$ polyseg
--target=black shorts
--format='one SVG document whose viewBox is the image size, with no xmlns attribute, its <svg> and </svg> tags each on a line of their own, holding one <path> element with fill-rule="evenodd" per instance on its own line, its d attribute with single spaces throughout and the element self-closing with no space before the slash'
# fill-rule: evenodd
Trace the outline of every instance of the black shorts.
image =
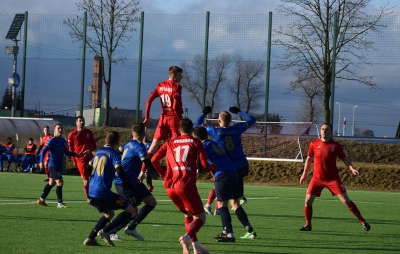
<svg viewBox="0 0 400 254">
<path fill-rule="evenodd" d="M 59 180 L 62 179 L 62 175 L 61 173 L 63 170 L 63 168 L 59 168 L 51 166 L 52 167 L 48 167 L 50 175 L 49 177 L 55 180 Z"/>
<path fill-rule="evenodd" d="M 143 198 L 145 198 L 153 194 L 151 194 L 151 193 L 146 187 L 143 183 L 139 183 L 134 185 L 135 191 L 131 190 L 131 189 L 123 184 L 115 184 L 115 188 L 116 188 L 118 194 L 124 197 L 135 207 L 139 206 L 141 203 Z"/>
<path fill-rule="evenodd" d="M 218 201 L 220 201 L 234 199 L 235 197 L 235 191 L 237 187 L 238 177 L 238 175 L 236 171 L 230 170 L 229 171 L 225 171 L 220 173 L 214 180 L 215 192 Z"/>
<path fill-rule="evenodd" d="M 242 167 L 238 169 L 237 170 L 238 174 L 240 178 L 243 178 L 248 175 L 249 171 L 249 165 Z"/>
<path fill-rule="evenodd" d="M 106 213 L 113 210 L 117 210 L 121 209 L 125 210 L 129 206 L 129 202 L 123 197 L 115 193 L 112 194 L 112 195 L 106 198 L 90 198 L 90 203 L 97 208 L 100 213 Z"/>
</svg>

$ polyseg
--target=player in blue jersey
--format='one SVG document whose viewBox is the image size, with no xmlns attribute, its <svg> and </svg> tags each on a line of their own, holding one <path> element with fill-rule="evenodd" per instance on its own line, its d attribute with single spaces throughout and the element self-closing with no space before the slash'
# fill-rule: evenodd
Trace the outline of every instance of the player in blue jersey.
<svg viewBox="0 0 400 254">
<path fill-rule="evenodd" d="M 229 201 L 234 210 L 237 211 L 236 215 L 247 231 L 252 234 L 253 238 L 257 236 L 247 217 L 247 216 L 242 207 L 239 206 L 239 200 L 241 196 L 241 188 L 237 188 L 238 178 L 237 170 L 231 159 L 226 154 L 222 146 L 214 141 L 208 139 L 208 134 L 206 128 L 202 127 L 196 127 L 193 132 L 193 136 L 201 140 L 208 156 L 209 162 L 214 164 L 218 167 L 217 171 L 213 172 L 215 191 L 222 223 L 223 233 L 214 236 L 217 240 L 217 242 L 235 242 L 235 238 L 233 232 L 230 213 L 228 209 L 228 201 Z"/>
<path fill-rule="evenodd" d="M 111 191 L 112 184 L 116 173 L 117 172 L 123 183 L 132 190 L 135 189 L 124 172 L 121 165 L 121 154 L 113 148 L 119 144 L 119 133 L 115 131 L 111 131 L 106 134 L 105 143 L 106 145 L 98 149 L 95 155 L 89 163 L 88 166 L 88 170 L 91 170 L 92 174 L 90 178 L 89 189 L 90 204 L 96 207 L 100 213 L 104 214 L 98 221 L 95 226 L 89 234 L 88 238 L 84 241 L 84 245 L 91 246 L 97 246 L 99 245 L 95 239 L 96 235 L 104 240 L 108 245 L 113 246 L 115 245 L 110 238 L 110 231 L 131 217 L 135 217 L 137 212 L 127 199 Z M 115 215 L 114 211 L 119 209 L 123 210 L 112 222 L 111 220 Z"/>
<path fill-rule="evenodd" d="M 241 134 L 247 130 L 250 127 L 255 124 L 256 120 L 253 116 L 241 111 L 238 107 L 234 106 L 229 108 L 230 112 L 238 115 L 246 121 L 244 122 L 239 122 L 231 125 L 232 117 L 230 113 L 226 111 L 222 111 L 219 115 L 218 121 L 219 127 L 206 126 L 207 133 L 212 137 L 214 141 L 222 146 L 228 156 L 236 167 L 238 174 L 238 183 L 236 187 L 236 195 L 240 195 L 244 201 L 246 200 L 244 196 L 244 187 L 243 178 L 248 175 L 249 169 L 249 165 L 242 147 Z M 255 238 L 256 236 L 251 227 L 247 219 L 247 215 L 240 204 L 240 199 L 235 199 L 235 205 L 233 208 L 236 214 L 243 225 L 247 229 L 247 233 L 240 238 Z M 195 127 L 201 126 L 207 114 L 209 114 L 212 110 L 210 106 L 206 106 L 203 111 L 201 116 L 196 120 Z"/>
<path fill-rule="evenodd" d="M 130 182 L 134 186 L 135 190 L 134 192 L 124 184 L 117 173 L 114 181 L 115 187 L 119 195 L 124 196 L 133 205 L 137 213 L 137 208 L 143 201 L 145 204 L 140 210 L 137 216 L 134 218 L 132 223 L 124 230 L 125 234 L 134 236 L 137 239 L 143 241 L 144 239 L 136 230 L 137 225 L 146 218 L 149 213 L 154 209 L 157 203 L 155 198 L 142 182 L 138 178 L 141 171 L 142 164 L 145 164 L 150 170 L 154 170 L 153 166 L 148 156 L 146 147 L 142 140 L 144 140 L 145 132 L 145 127 L 143 123 L 133 125 L 132 130 L 132 139 L 118 149 L 122 154 L 122 167 Z M 119 230 L 126 226 L 130 219 L 113 230 L 112 229 L 110 237 L 113 240 L 123 240 L 115 233 Z"/>
<path fill-rule="evenodd" d="M 67 149 L 67 142 L 62 136 L 62 132 L 63 128 L 61 124 L 55 124 L 54 129 L 54 137 L 48 140 L 41 154 L 39 166 L 42 171 L 43 167 L 43 163 L 45 155 L 48 150 L 50 155 L 49 157 L 48 166 L 50 174 L 49 181 L 44 188 L 40 198 L 38 199 L 37 204 L 44 206 L 48 206 L 45 200 L 50 192 L 54 185 L 57 185 L 56 192 L 58 200 L 57 208 L 68 208 L 63 202 L 62 191 L 63 184 L 63 180 L 61 172 L 63 171 L 63 163 L 64 155 L 80 157 L 80 155 L 76 153 L 72 152 Z"/>
</svg>

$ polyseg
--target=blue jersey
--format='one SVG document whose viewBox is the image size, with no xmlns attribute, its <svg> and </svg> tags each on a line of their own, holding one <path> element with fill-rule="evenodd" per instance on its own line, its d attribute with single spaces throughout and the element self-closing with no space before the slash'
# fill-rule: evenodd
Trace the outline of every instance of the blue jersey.
<svg viewBox="0 0 400 254">
<path fill-rule="evenodd" d="M 138 179 L 139 173 L 140 175 L 142 165 L 142 161 L 148 158 L 147 150 L 144 144 L 139 142 L 135 140 L 131 140 L 119 148 L 119 150 L 122 154 L 122 167 L 129 180 L 131 184 L 135 185 L 141 183 Z M 115 184 L 123 184 L 117 173 L 115 180 Z"/>
<path fill-rule="evenodd" d="M 237 171 L 235 166 L 231 160 L 226 154 L 223 147 L 219 144 L 214 141 L 207 139 L 203 141 L 202 142 L 208 156 L 208 162 L 211 163 L 216 164 L 218 168 L 213 174 L 214 178 L 216 178 L 221 172 L 230 170 L 233 171 Z"/>
<path fill-rule="evenodd" d="M 113 194 L 111 190 L 112 185 L 116 172 L 116 168 L 121 166 L 121 154 L 109 146 L 104 146 L 96 151 L 95 155 L 89 163 L 89 165 L 93 167 L 92 172 L 90 179 L 89 186 L 89 196 L 95 198 L 107 198 Z"/>
<path fill-rule="evenodd" d="M 146 150 L 148 151 L 152 143 L 153 142 L 149 142 L 145 143 Z"/>
<path fill-rule="evenodd" d="M 216 142 L 224 147 L 225 151 L 228 156 L 232 161 L 238 170 L 239 169 L 249 165 L 242 147 L 241 134 L 247 130 L 250 127 L 255 124 L 256 120 L 254 117 L 241 111 L 237 114 L 246 120 L 243 122 L 236 123 L 228 127 L 218 127 L 206 126 L 207 132 L 213 139 Z M 206 115 L 202 114 L 197 120 L 195 124 L 195 127 L 202 125 L 203 122 Z"/>
<path fill-rule="evenodd" d="M 49 152 L 49 160 L 48 165 L 49 167 L 62 168 L 63 166 L 63 161 L 64 155 L 70 156 L 74 156 L 75 154 L 74 152 L 70 152 L 67 148 L 67 142 L 64 138 L 60 137 L 53 137 L 47 141 L 40 158 L 40 162 L 43 162 L 44 156 L 48 150 Z"/>
</svg>

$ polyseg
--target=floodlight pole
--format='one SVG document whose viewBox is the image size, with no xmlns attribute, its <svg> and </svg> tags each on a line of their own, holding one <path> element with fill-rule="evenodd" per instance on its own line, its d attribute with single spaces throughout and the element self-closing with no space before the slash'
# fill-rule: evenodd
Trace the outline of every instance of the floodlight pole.
<svg viewBox="0 0 400 254">
<path fill-rule="evenodd" d="M 12 77 L 15 77 L 15 75 L 17 72 L 17 64 L 18 46 L 18 41 L 17 39 L 13 39 L 14 43 L 13 52 L 14 56 L 13 63 L 13 73 Z M 15 79 L 13 79 L 12 90 L 12 104 L 11 113 L 11 117 L 15 117 L 16 105 L 16 87 L 17 85 Z"/>
</svg>

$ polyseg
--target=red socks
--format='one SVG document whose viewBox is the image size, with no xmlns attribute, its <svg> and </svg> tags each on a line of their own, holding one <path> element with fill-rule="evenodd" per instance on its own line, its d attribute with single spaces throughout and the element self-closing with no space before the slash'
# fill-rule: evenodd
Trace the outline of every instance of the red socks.
<svg viewBox="0 0 400 254">
<path fill-rule="evenodd" d="M 312 206 L 309 207 L 305 206 L 304 209 L 304 215 L 306 220 L 306 224 L 304 225 L 309 226 L 311 227 L 311 222 L 312 218 L 313 210 Z"/>
<path fill-rule="evenodd" d="M 187 230 L 187 234 L 190 235 L 190 241 L 192 242 L 196 242 L 197 240 L 197 234 L 195 233 L 199 232 L 200 228 L 204 225 L 204 222 L 200 219 L 195 219 L 188 225 Z"/>
<path fill-rule="evenodd" d="M 356 205 L 352 202 L 348 205 L 347 206 L 352 213 L 358 218 L 361 224 L 365 222 L 365 220 L 362 216 Z"/>
<path fill-rule="evenodd" d="M 214 187 L 209 193 L 208 197 L 207 204 L 210 204 L 210 206 L 216 197 L 215 190 L 215 189 Z"/>
</svg>

